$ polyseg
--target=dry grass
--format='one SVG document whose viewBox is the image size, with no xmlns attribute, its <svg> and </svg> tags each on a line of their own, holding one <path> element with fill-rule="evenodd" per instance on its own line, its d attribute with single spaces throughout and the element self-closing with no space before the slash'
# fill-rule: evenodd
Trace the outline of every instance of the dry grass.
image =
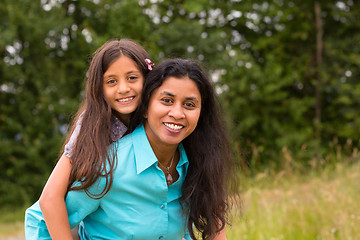
<svg viewBox="0 0 360 240">
<path fill-rule="evenodd" d="M 242 184 L 245 189 L 242 194 L 243 203 L 242 216 L 237 215 L 233 216 L 232 227 L 227 227 L 227 239 L 232 240 L 240 240 L 244 239 L 257 240 L 353 240 L 360 239 L 360 163 L 350 165 L 344 164 L 338 164 L 334 167 L 328 167 L 321 171 L 311 171 L 306 174 L 298 174 L 291 171 L 285 171 L 275 174 L 271 174 L 267 172 L 258 174 L 255 178 L 244 178 Z M 22 239 L 20 238 L 7 238 L 11 236 L 23 236 L 23 219 L 24 209 L 1 209 L 0 224 L 0 239 Z"/>
<path fill-rule="evenodd" d="M 0 240 L 5 239 L 24 239 L 24 225 L 23 221 L 15 221 L 17 222 L 4 223 L 0 223 Z"/>
<path fill-rule="evenodd" d="M 360 163 L 349 166 L 340 163 L 333 168 L 328 168 L 320 172 L 314 171 L 305 175 L 283 172 L 273 176 L 266 173 L 260 174 L 254 179 L 248 180 L 246 190 L 243 194 L 243 213 L 242 217 L 234 215 L 233 226 L 227 229 L 227 236 L 229 240 L 236 239 L 275 240 L 280 239 L 285 240 L 333 240 L 360 239 Z"/>
<path fill-rule="evenodd" d="M 23 221 L 25 212 L 25 208 L 19 208 L 15 209 L 10 207 L 2 207 L 0 210 L 1 214 L 0 215 L 0 239 L 12 239 L 14 238 L 9 238 L 7 237 L 14 236 L 24 236 L 24 225 Z"/>
</svg>

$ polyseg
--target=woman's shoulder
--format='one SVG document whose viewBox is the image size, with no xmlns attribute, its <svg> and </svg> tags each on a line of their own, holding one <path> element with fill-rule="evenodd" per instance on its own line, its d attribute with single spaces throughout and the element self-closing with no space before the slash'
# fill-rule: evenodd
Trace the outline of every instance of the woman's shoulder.
<svg viewBox="0 0 360 240">
<path fill-rule="evenodd" d="M 122 137 L 116 141 L 112 143 L 112 146 L 116 147 L 118 150 L 122 150 L 122 149 L 124 150 L 128 148 L 132 145 L 133 141 L 132 136 L 131 138 L 131 134 L 132 133 L 128 134 Z"/>
<path fill-rule="evenodd" d="M 147 137 L 146 136 L 145 131 L 144 131 L 142 126 L 138 126 L 133 132 L 126 135 L 111 144 L 111 148 L 115 151 L 118 158 L 118 161 L 121 161 L 121 159 L 125 159 L 130 157 L 128 156 L 135 152 L 134 151 L 135 145 L 140 145 L 145 148 L 146 144 L 143 139 Z"/>
<path fill-rule="evenodd" d="M 134 140 L 132 136 L 132 133 L 130 133 L 113 142 L 110 146 L 110 151 L 114 151 L 116 153 L 118 161 L 123 158 L 129 157 L 129 155 L 133 150 Z"/>
</svg>

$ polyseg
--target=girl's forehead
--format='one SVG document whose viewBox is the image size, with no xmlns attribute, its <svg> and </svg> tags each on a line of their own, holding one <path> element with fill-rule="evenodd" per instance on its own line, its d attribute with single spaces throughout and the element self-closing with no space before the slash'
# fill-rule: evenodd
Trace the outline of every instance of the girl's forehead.
<svg viewBox="0 0 360 240">
<path fill-rule="evenodd" d="M 121 56 L 115 59 L 114 60 L 108 67 L 105 72 L 110 72 L 127 71 L 140 71 L 138 64 L 132 59 L 124 55 L 121 55 Z"/>
</svg>

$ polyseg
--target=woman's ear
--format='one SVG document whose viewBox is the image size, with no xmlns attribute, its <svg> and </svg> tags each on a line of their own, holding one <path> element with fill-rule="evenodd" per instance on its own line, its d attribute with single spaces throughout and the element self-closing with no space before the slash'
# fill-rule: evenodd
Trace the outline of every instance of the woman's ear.
<svg viewBox="0 0 360 240">
<path fill-rule="evenodd" d="M 144 115 L 144 118 L 147 119 L 148 117 L 147 111 Z"/>
</svg>

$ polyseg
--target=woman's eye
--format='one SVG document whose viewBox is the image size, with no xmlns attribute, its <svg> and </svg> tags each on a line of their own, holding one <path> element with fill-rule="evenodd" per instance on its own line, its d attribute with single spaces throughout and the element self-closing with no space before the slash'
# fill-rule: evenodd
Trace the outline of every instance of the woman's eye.
<svg viewBox="0 0 360 240">
<path fill-rule="evenodd" d="M 162 98 L 161 101 L 165 103 L 172 103 L 172 99 L 168 98 Z"/>
<path fill-rule="evenodd" d="M 196 105 L 190 102 L 188 102 L 184 104 L 186 107 L 190 108 L 194 108 L 195 106 Z"/>
</svg>

